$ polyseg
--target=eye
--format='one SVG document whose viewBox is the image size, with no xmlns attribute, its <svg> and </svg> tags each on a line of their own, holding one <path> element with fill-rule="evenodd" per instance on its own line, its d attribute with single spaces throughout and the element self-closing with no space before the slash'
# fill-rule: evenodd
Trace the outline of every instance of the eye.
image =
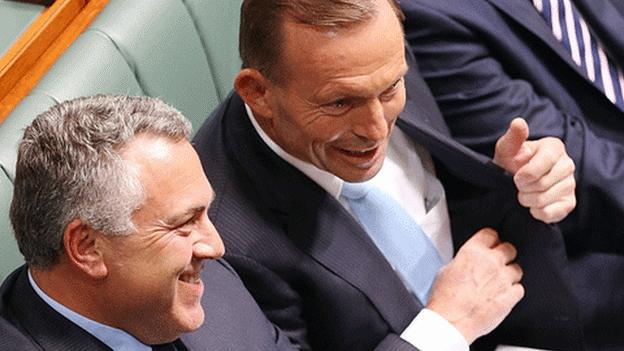
<svg viewBox="0 0 624 351">
<path fill-rule="evenodd" d="M 322 109 L 324 113 L 335 116 L 341 115 L 347 112 L 351 109 L 351 105 L 348 99 L 340 98 L 342 99 L 337 99 L 327 104 L 321 106 L 321 110 Z"/>
<path fill-rule="evenodd" d="M 192 231 L 192 227 L 200 221 L 202 213 L 200 212 L 191 217 L 187 220 L 180 224 L 175 230 L 181 234 L 186 235 Z"/>
<path fill-rule="evenodd" d="M 387 101 L 392 99 L 399 89 L 403 81 L 403 77 L 402 79 L 397 80 L 394 84 L 384 91 L 380 96 L 382 100 Z"/>
</svg>

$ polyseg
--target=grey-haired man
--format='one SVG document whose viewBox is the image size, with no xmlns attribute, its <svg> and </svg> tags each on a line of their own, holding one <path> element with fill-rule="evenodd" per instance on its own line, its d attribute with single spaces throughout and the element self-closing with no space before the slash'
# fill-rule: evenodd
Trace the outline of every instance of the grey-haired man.
<svg viewBox="0 0 624 351">
<path fill-rule="evenodd" d="M 230 266 L 218 259 L 224 254 L 223 242 L 206 214 L 214 195 L 195 152 L 189 141 L 190 123 L 176 110 L 154 97 L 100 96 L 67 101 L 38 116 L 26 130 L 19 147 L 14 194 L 10 215 L 20 250 L 28 263 L 9 276 L 0 289 L 0 323 L 19 332 L 1 336 L 8 339 L 14 334 L 45 350 L 287 350 L 290 346 L 277 329 L 267 321 Z M 9 347 L 25 347 L 22 341 L 7 342 Z"/>
</svg>

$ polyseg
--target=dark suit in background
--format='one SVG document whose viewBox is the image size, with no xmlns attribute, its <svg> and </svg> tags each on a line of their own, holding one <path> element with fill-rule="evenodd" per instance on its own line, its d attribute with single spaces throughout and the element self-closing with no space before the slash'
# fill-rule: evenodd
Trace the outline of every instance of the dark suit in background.
<svg viewBox="0 0 624 351">
<path fill-rule="evenodd" d="M 532 138 L 555 136 L 564 140 L 569 155 L 575 161 L 577 169 L 577 208 L 561 225 L 567 240 L 570 255 L 578 255 L 585 250 L 624 253 L 624 127 L 624 113 L 611 103 L 574 62 L 530 0 L 452 0 L 448 1 L 426 0 L 402 0 L 401 5 L 407 17 L 405 25 L 406 35 L 423 74 L 455 138 L 481 153 L 493 155 L 495 141 L 504 133 L 513 117 L 522 116 L 528 121 Z M 617 0 L 572 0 L 612 59 L 620 68 L 624 68 L 624 2 Z"/>
<path fill-rule="evenodd" d="M 246 114 L 243 102 L 234 92 L 208 119 L 193 140 L 217 197 L 210 208 L 210 216 L 226 244 L 226 255 L 269 318 L 305 349 L 330 350 L 414 350 L 398 336 L 422 308 L 422 304 L 411 295 L 363 229 L 339 203 L 314 182 L 271 151 L 256 133 Z M 518 248 L 518 261 L 525 271 L 523 282 L 527 293 L 503 324 L 474 349 L 487 349 L 498 342 L 565 350 L 583 350 L 583 341 L 578 306 L 565 279 L 567 264 L 562 236 L 556 227 L 533 220 L 528 211 L 517 204 L 515 187 L 509 176 L 487 158 L 470 151 L 451 138 L 428 90 L 418 75 L 414 62 L 408 58 L 411 68 L 406 81 L 409 101 L 397 124 L 410 138 L 427 148 L 437 162 L 436 173 L 446 187 L 455 248 L 459 247 L 478 229 L 489 226 L 498 230 L 502 240 L 509 241 Z"/>
<path fill-rule="evenodd" d="M 284 335 L 271 324 L 264 316 L 229 265 L 223 261 L 206 260 L 202 278 L 206 285 L 206 290 L 202 298 L 202 304 L 206 312 L 206 320 L 198 330 L 182 336 L 183 346 L 178 339 L 176 345 L 179 351 L 190 350 L 241 350 L 284 351 L 293 349 Z M 111 350 L 108 346 L 61 315 L 44 302 L 32 288 L 28 280 L 26 267 L 22 266 L 7 278 L 0 289 L 0 350 L 7 350 L 100 350 Z"/>
</svg>

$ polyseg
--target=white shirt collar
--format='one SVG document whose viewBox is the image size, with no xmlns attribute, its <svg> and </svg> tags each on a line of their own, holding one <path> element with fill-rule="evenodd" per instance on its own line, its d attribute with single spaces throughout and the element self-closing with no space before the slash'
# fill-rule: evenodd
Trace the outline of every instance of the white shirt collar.
<svg viewBox="0 0 624 351">
<path fill-rule="evenodd" d="M 46 294 L 36 283 L 32 277 L 30 269 L 28 271 L 28 278 L 31 285 L 35 292 L 52 308 L 60 314 L 98 339 L 115 351 L 152 351 L 151 347 L 144 344 L 128 333 L 122 330 L 105 325 L 90 319 L 79 314 L 59 303 Z"/>
<path fill-rule="evenodd" d="M 286 152 L 269 137 L 260 126 L 256 120 L 250 107 L 246 103 L 245 106 L 247 115 L 256 131 L 261 138 L 270 149 L 287 162 L 302 172 L 307 176 L 314 181 L 332 196 L 337 199 L 339 199 L 342 186 L 344 181 L 340 178 L 326 171 L 320 169 L 312 164 L 299 159 Z"/>
</svg>

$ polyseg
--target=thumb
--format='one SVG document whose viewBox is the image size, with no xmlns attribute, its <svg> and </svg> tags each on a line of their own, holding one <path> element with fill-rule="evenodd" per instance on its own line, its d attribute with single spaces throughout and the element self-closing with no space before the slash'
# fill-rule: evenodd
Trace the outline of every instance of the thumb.
<svg viewBox="0 0 624 351">
<path fill-rule="evenodd" d="M 494 162 L 508 171 L 514 173 L 523 165 L 528 162 L 531 156 L 531 151 L 525 144 L 529 135 L 529 129 L 525 120 L 518 117 L 511 121 L 508 129 L 504 135 L 500 137 L 496 144 L 494 158 Z"/>
</svg>

